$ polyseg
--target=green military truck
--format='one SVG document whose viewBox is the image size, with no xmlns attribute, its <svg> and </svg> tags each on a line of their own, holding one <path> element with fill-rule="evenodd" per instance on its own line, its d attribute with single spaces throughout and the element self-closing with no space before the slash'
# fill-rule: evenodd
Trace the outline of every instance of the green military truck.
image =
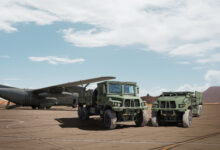
<svg viewBox="0 0 220 150">
<path fill-rule="evenodd" d="M 103 120 L 104 124 L 107 129 L 112 129 L 116 128 L 116 123 L 126 121 L 135 121 L 137 126 L 144 126 L 147 122 L 147 112 L 146 114 L 147 107 L 146 103 L 138 96 L 139 90 L 135 82 L 128 82 L 110 81 L 106 81 L 97 84 L 97 88 L 94 90 L 85 90 L 83 94 L 78 98 L 78 118 L 82 120 L 88 120 L 90 116 L 96 115 L 100 115 Z"/>
<path fill-rule="evenodd" d="M 152 107 L 152 116 L 151 121 L 153 126 L 158 126 L 162 124 L 172 122 L 181 123 L 183 127 L 187 128 L 191 126 L 192 122 L 192 117 L 195 116 L 201 116 L 202 112 L 202 93 L 196 91 L 194 92 L 163 92 L 159 97 L 153 104 Z"/>
</svg>

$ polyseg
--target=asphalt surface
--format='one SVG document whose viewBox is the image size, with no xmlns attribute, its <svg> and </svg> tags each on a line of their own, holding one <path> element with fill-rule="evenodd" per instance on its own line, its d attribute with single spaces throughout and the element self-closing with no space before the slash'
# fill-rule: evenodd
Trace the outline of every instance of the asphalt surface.
<svg viewBox="0 0 220 150">
<path fill-rule="evenodd" d="M 71 150 L 92 149 L 99 150 L 108 149 L 115 150 L 122 149 L 131 150 L 164 149 L 201 149 L 220 150 L 220 105 L 204 105 L 204 109 L 203 116 L 199 118 L 193 118 L 193 124 L 191 128 L 184 128 L 174 125 L 159 127 L 152 127 L 148 126 L 144 127 L 135 127 L 134 122 L 120 123 L 117 129 L 113 130 L 106 130 L 103 125 L 102 121 L 98 117 L 94 117 L 88 121 L 81 121 L 77 119 L 77 111 L 69 107 L 54 107 L 50 110 L 33 110 L 23 107 L 10 110 L 5 110 L 4 108 L 0 108 L 0 150 L 9 150 L 13 149 L 20 150 L 40 150 L 38 149 L 47 150 Z"/>
</svg>

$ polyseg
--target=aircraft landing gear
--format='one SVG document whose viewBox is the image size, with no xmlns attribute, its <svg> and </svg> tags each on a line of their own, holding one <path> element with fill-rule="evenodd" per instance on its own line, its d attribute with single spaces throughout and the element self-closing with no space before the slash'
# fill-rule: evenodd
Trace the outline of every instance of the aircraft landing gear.
<svg viewBox="0 0 220 150">
<path fill-rule="evenodd" d="M 32 106 L 32 109 L 36 109 L 37 107 L 36 106 Z"/>
<path fill-rule="evenodd" d="M 19 105 L 11 105 L 10 107 L 10 103 L 9 100 L 5 108 L 6 109 L 11 109 L 21 106 Z"/>
<path fill-rule="evenodd" d="M 9 105 L 10 107 L 10 103 L 9 100 L 5 108 L 8 109 L 10 109 Z"/>
</svg>

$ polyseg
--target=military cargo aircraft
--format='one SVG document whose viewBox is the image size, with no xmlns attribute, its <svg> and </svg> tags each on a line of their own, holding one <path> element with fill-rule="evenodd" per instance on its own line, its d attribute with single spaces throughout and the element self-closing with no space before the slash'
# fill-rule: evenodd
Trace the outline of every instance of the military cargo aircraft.
<svg viewBox="0 0 220 150">
<path fill-rule="evenodd" d="M 23 89 L 2 85 L 0 85 L 0 97 L 4 98 L 4 99 L 8 100 L 8 105 L 7 103 L 6 109 L 15 108 L 13 107 L 22 106 L 30 106 L 34 109 L 38 108 L 39 109 L 49 109 L 53 106 L 55 105 L 68 106 L 76 107 L 79 94 L 83 94 L 83 92 L 85 92 L 86 87 L 91 83 L 102 81 L 106 80 L 115 79 L 115 77 L 110 77 L 106 76 L 108 77 L 101 77 L 84 80 L 77 81 L 75 82 L 71 82 L 53 86 L 37 89 Z M 14 104 L 16 105 L 10 106 L 10 102 L 16 103 Z"/>
</svg>

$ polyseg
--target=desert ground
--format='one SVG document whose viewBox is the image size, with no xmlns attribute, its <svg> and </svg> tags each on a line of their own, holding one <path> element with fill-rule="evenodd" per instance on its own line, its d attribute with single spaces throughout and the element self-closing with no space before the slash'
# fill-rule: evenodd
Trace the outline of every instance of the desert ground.
<svg viewBox="0 0 220 150">
<path fill-rule="evenodd" d="M 173 125 L 170 126 L 156 127 L 147 126 L 143 127 L 135 127 L 134 122 L 119 123 L 117 129 L 113 130 L 106 130 L 103 125 L 102 121 L 97 117 L 93 117 L 88 121 L 81 121 L 77 119 L 77 110 L 70 107 L 54 107 L 50 110 L 33 110 L 28 107 L 23 107 L 7 110 L 3 107 L 0 108 L 0 150 L 9 150 L 13 149 L 20 150 L 40 150 L 38 149 L 47 150 L 75 150 L 90 149 L 101 150 L 106 149 L 117 150 L 122 149 L 131 150 L 164 149 L 196 149 L 198 150 L 203 149 L 220 150 L 220 105 L 204 105 L 203 117 L 197 118 L 193 118 L 193 124 L 191 128 L 184 128 Z"/>
</svg>

